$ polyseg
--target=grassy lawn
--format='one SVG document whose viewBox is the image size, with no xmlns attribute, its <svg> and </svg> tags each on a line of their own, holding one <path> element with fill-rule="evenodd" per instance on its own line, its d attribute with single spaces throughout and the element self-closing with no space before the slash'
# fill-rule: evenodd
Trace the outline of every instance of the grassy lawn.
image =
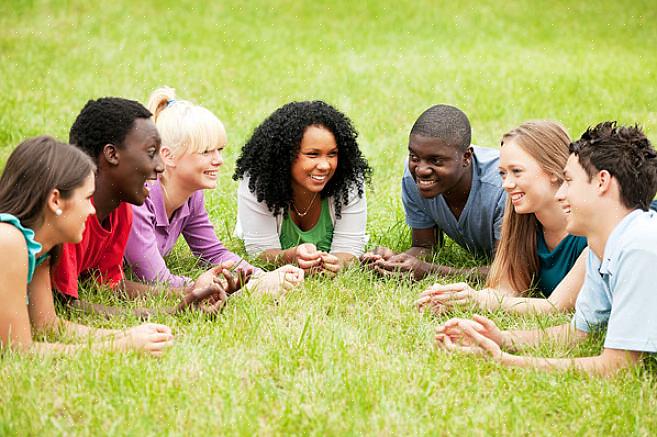
<svg viewBox="0 0 657 437">
<path fill-rule="evenodd" d="M 349 115 L 360 133 L 360 144 L 375 173 L 368 191 L 370 243 L 405 249 L 410 242 L 399 194 L 408 132 L 417 115 L 434 103 L 453 103 L 470 115 L 474 144 L 496 147 L 502 134 L 525 120 L 547 118 L 562 121 L 575 138 L 589 125 L 608 119 L 643 125 L 649 137 L 657 142 L 657 7 L 653 1 L 514 1 L 510 2 L 350 1 L 213 2 L 175 1 L 114 2 L 4 0 L 0 5 L 0 163 L 23 138 L 48 133 L 65 140 L 74 118 L 88 99 L 112 94 L 144 101 L 152 89 L 165 84 L 215 112 L 228 127 L 229 145 L 219 188 L 205 197 L 219 236 L 231 249 L 244 254 L 241 243 L 232 236 L 236 210 L 235 183 L 231 179 L 235 158 L 252 129 L 273 110 L 290 100 L 325 99 Z M 173 327 L 178 344 L 161 360 L 134 355 L 80 353 L 70 357 L 0 356 L 0 435 L 311 434 L 503 434 L 648 435 L 657 432 L 656 362 L 606 381 L 571 373 L 552 374 L 505 368 L 478 358 L 442 355 L 432 345 L 433 328 L 441 319 L 418 315 L 412 304 L 429 279 L 422 283 L 381 279 L 353 267 L 334 280 L 312 279 L 281 302 L 245 295 L 232 299 L 224 312 L 213 320 L 194 314 L 159 319 Z M 499 313 L 490 316 L 505 327 L 551 326 L 570 317 L 513 317 Z M 599 352 L 602 342 L 599 338 L 573 350 L 549 344 L 528 353 L 575 357 Z M 199 271 L 182 245 L 168 258 L 175 271 L 191 274 Z M 128 317 L 109 320 L 69 313 L 71 319 L 99 327 L 120 327 L 138 323 Z M 437 258 L 460 266 L 477 262 L 449 242 Z M 82 296 L 95 301 L 120 304 L 108 291 L 86 286 Z M 166 305 L 162 299 L 153 298 L 147 305 Z M 431 278 L 442 282 L 461 278 Z"/>
</svg>

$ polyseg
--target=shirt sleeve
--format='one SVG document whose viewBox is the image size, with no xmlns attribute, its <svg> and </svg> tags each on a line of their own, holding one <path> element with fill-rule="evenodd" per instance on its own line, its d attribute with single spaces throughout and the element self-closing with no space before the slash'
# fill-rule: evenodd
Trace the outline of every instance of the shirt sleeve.
<svg viewBox="0 0 657 437">
<path fill-rule="evenodd" d="M 424 210 L 419 203 L 420 199 L 415 184 L 407 169 L 402 179 L 402 201 L 405 212 L 407 225 L 415 229 L 428 229 L 436 226 L 435 220 L 428 214 Z"/>
<path fill-rule="evenodd" d="M 587 260 L 585 279 L 576 300 L 575 311 L 572 321 L 572 326 L 581 331 L 588 333 L 592 331 L 597 330 L 604 326 L 608 321 L 611 308 L 611 302 L 605 291 L 605 285 L 598 270 L 599 265 L 593 252 L 589 252 Z"/>
<path fill-rule="evenodd" d="M 366 233 L 367 215 L 367 204 L 365 194 L 360 197 L 355 191 L 350 193 L 350 198 L 348 203 L 341 208 L 341 217 L 336 219 L 334 226 L 332 243 L 331 248 L 331 253 L 348 253 L 358 257 L 363 254 L 365 246 L 368 240 Z"/>
<path fill-rule="evenodd" d="M 52 275 L 52 282 L 55 289 L 62 294 L 78 299 L 78 265 L 76 245 L 71 243 L 62 244 L 58 261 L 54 268 Z"/>
<path fill-rule="evenodd" d="M 264 202 L 258 202 L 256 196 L 250 192 L 248 185 L 248 178 L 240 181 L 237 194 L 238 200 L 238 209 L 236 231 L 237 236 L 243 239 L 247 253 L 251 256 L 256 256 L 265 250 L 274 249 L 281 249 L 279 237 L 279 230 L 276 218 L 273 213 L 269 210 Z"/>
<path fill-rule="evenodd" d="M 156 222 L 154 213 L 148 209 L 147 203 L 141 206 L 133 206 L 133 221 L 131 230 L 126 244 L 125 253 L 125 258 L 136 277 L 145 282 L 153 282 L 166 283 L 174 287 L 180 288 L 188 285 L 192 282 L 190 278 L 183 276 L 179 276 L 172 274 L 166 265 L 157 245 L 157 237 L 155 233 L 155 224 Z"/>
<path fill-rule="evenodd" d="M 217 237 L 204 204 L 203 191 L 197 191 L 190 200 L 190 215 L 182 228 L 182 232 L 193 254 L 208 263 L 216 265 L 229 261 L 233 261 L 243 268 L 255 268 L 242 258 L 226 248 Z"/>
<path fill-rule="evenodd" d="M 498 200 L 495 211 L 493 235 L 495 244 L 493 250 L 494 250 L 501 238 L 501 231 L 503 220 L 506 202 L 506 194 L 503 192 Z"/>
<path fill-rule="evenodd" d="M 657 296 L 655 292 L 653 272 L 657 262 L 657 254 L 654 250 L 638 249 L 626 250 L 618 259 L 616 278 L 612 278 L 613 283 L 612 296 L 613 301 L 607 329 L 607 333 L 604 347 L 616 349 L 648 352 L 653 353 L 657 351 Z"/>
</svg>

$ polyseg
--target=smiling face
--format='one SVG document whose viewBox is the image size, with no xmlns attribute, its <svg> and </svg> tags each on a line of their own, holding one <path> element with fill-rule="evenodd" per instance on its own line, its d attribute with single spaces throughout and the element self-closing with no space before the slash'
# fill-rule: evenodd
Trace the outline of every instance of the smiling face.
<svg viewBox="0 0 657 437">
<path fill-rule="evenodd" d="M 120 200 L 137 205 L 143 204 L 150 191 L 145 185 L 147 180 L 155 180 L 164 169 L 163 161 L 160 156 L 160 137 L 154 123 L 149 119 L 137 118 L 132 128 L 126 137 L 122 146 L 118 148 L 119 163 L 115 171 L 115 178 L 120 194 Z"/>
<path fill-rule="evenodd" d="M 298 154 L 291 166 L 291 183 L 294 191 L 300 190 L 303 192 L 320 193 L 333 176 L 336 170 L 338 163 L 338 148 L 336 142 L 335 137 L 331 131 L 322 126 L 309 126 L 305 131 L 300 145 Z"/>
<path fill-rule="evenodd" d="M 595 200 L 598 194 L 595 183 L 595 177 L 590 180 L 587 173 L 579 163 L 579 158 L 575 155 L 571 154 L 568 159 L 565 169 L 565 179 L 555 196 L 567 216 L 567 230 L 570 234 L 577 235 L 587 235 L 591 217 L 595 215 L 597 209 Z"/>
<path fill-rule="evenodd" d="M 455 188 L 466 174 L 471 171 L 470 167 L 471 151 L 462 152 L 458 146 L 451 145 L 440 139 L 419 135 L 411 135 L 409 139 L 409 157 L 408 162 L 409 170 L 423 198 L 432 198 L 444 193 L 448 193 Z"/>
<path fill-rule="evenodd" d="M 214 148 L 201 152 L 190 152 L 183 155 L 175 161 L 175 173 L 178 181 L 183 184 L 191 191 L 195 191 L 201 189 L 212 189 L 216 188 L 219 168 L 224 163 L 222 155 L 224 148 L 224 143 Z"/>
<path fill-rule="evenodd" d="M 558 188 L 558 177 L 548 174 L 535 159 L 514 141 L 510 140 L 504 144 L 500 150 L 499 172 L 503 182 L 503 186 L 512 202 L 515 212 L 519 214 L 535 213 L 553 204 L 555 200 L 554 196 Z"/>
<path fill-rule="evenodd" d="M 95 209 L 91 202 L 95 187 L 95 178 L 93 173 L 90 173 L 81 186 L 73 190 L 70 197 L 62 201 L 62 214 L 56 218 L 56 225 L 60 234 L 60 242 L 78 243 L 82 240 L 86 222 L 88 216 L 95 213 Z"/>
</svg>

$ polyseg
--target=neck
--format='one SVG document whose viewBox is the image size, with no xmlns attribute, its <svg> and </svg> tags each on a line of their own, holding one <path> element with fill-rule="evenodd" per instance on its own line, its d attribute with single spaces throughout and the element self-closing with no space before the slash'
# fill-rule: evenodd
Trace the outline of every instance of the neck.
<svg viewBox="0 0 657 437">
<path fill-rule="evenodd" d="M 551 201 L 547 206 L 534 213 L 537 219 L 541 224 L 544 233 L 551 234 L 566 234 L 567 220 L 566 214 L 561 207 L 556 201 Z"/>
<path fill-rule="evenodd" d="M 590 218 L 586 226 L 590 231 L 585 236 L 588 242 L 588 246 L 599 259 L 602 259 L 604 255 L 604 250 L 610 235 L 619 223 L 629 214 L 634 211 L 618 204 L 600 210 L 604 212 Z"/>
<path fill-rule="evenodd" d="M 466 203 L 470 193 L 472 182 L 472 164 L 471 164 L 456 185 L 449 190 L 443 193 L 445 199 L 448 204 L 453 207 L 463 207 Z"/>
<path fill-rule="evenodd" d="M 56 245 L 61 243 L 61 241 L 57 241 L 57 239 L 53 231 L 53 226 L 50 225 L 50 223 L 43 223 L 42 225 L 32 230 L 35 232 L 35 240 L 42 245 L 42 250 L 36 256 L 40 256 L 48 252 Z"/>
<path fill-rule="evenodd" d="M 189 199 L 197 189 L 193 189 L 177 182 L 174 175 L 161 175 L 159 181 L 163 190 L 165 209 L 168 218 Z"/>
<path fill-rule="evenodd" d="M 93 196 L 96 213 L 99 223 L 102 223 L 109 215 L 109 214 L 119 206 L 120 201 L 113 187 L 114 183 L 104 178 L 102 172 L 98 172 L 96 179 L 96 189 Z"/>
</svg>

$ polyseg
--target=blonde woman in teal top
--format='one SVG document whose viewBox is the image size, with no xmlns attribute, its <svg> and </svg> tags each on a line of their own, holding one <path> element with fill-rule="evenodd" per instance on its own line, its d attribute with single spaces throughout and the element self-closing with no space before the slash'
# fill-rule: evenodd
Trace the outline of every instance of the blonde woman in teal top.
<svg viewBox="0 0 657 437">
<path fill-rule="evenodd" d="M 475 290 L 465 283 L 442 285 L 436 284 L 423 292 L 416 304 L 422 309 L 429 308 L 438 314 L 459 305 L 473 303 L 485 310 L 501 309 L 516 313 L 542 313 L 565 312 L 573 310 L 576 299 L 584 279 L 586 258 L 588 251 L 585 238 L 571 235 L 566 230 L 567 214 L 555 196 L 564 179 L 563 171 L 568 157 L 569 136 L 561 125 L 547 121 L 535 121 L 524 123 L 503 136 L 501 143 L 499 169 L 507 195 L 507 200 L 500 239 L 487 281 L 487 289 Z M 537 297 L 529 297 L 532 291 L 536 292 Z"/>
<path fill-rule="evenodd" d="M 16 350 L 43 353 L 52 351 L 69 352 L 88 347 L 86 342 L 80 345 L 39 342 L 32 341 L 32 329 L 39 330 L 57 329 L 69 335 L 98 338 L 91 345 L 92 349 L 133 350 L 143 351 L 153 355 L 160 355 L 172 344 L 173 338 L 168 326 L 149 323 L 126 330 L 95 329 L 59 319 L 55 312 L 50 277 L 50 267 L 56 263 L 60 244 L 67 242 L 77 242 L 81 240 L 87 216 L 95 212 L 90 200 L 94 190 L 94 165 L 88 156 L 76 148 L 45 136 L 28 140 L 20 144 L 9 157 L 0 181 L 0 230 L 2 278 L 0 288 L 0 349 L 8 347 Z"/>
</svg>

